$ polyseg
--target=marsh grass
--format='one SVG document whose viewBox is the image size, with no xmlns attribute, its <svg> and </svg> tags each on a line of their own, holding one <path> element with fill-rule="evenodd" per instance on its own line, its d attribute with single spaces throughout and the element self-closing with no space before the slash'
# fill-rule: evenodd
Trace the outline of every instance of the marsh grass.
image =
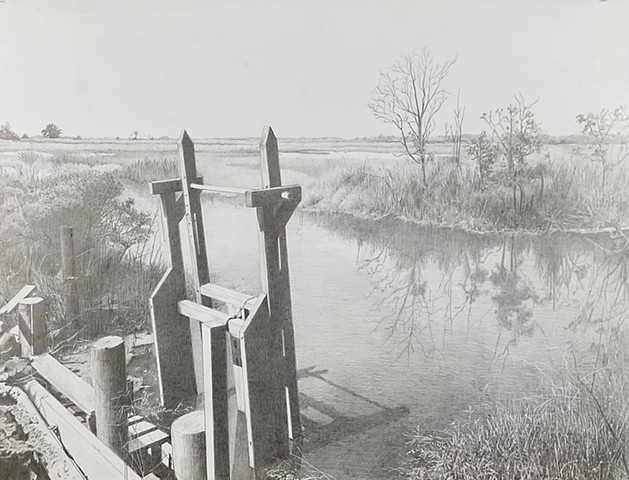
<svg viewBox="0 0 629 480">
<path fill-rule="evenodd" d="M 332 170 L 322 177 L 306 184 L 303 206 L 310 209 L 343 213 L 367 217 L 395 216 L 417 222 L 477 231 L 525 230 L 536 231 L 582 229 L 596 229 L 621 225 L 626 219 L 629 203 L 624 193 L 629 176 L 625 170 L 618 169 L 609 181 L 604 194 L 597 187 L 598 169 L 590 163 L 565 163 L 550 167 L 543 165 L 529 170 L 529 180 L 519 192 L 517 213 L 514 217 L 512 189 L 497 182 L 482 189 L 476 170 L 470 165 L 457 166 L 447 161 L 431 164 L 427 171 L 427 185 L 423 185 L 420 173 L 415 166 L 402 163 L 389 167 L 375 167 L 366 163 Z"/>
<path fill-rule="evenodd" d="M 135 160 L 130 163 L 126 163 L 115 173 L 118 178 L 127 180 L 138 183 L 148 183 L 152 181 L 166 179 L 175 178 L 179 176 L 179 172 L 177 160 L 173 158 L 144 158 Z"/>
<path fill-rule="evenodd" d="M 586 480 L 597 479 L 624 479 L 629 477 L 629 358 L 624 341 L 628 339 L 623 335 L 621 339 L 612 340 L 613 349 L 606 349 L 605 360 L 588 375 L 579 374 L 577 366 L 568 368 L 561 381 L 550 382 L 525 398 L 498 399 L 481 412 L 469 412 L 467 417 L 455 422 L 441 432 L 423 432 L 419 429 L 410 437 L 406 459 L 399 471 L 402 477 L 415 480 L 424 479 L 439 480 L 452 479 L 503 480 L 510 479 L 531 480 L 554 479 Z"/>
</svg>

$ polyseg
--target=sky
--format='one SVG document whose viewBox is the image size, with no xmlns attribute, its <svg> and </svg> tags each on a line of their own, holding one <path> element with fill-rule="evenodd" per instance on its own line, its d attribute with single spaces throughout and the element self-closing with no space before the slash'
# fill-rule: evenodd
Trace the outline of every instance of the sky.
<svg viewBox="0 0 629 480">
<path fill-rule="evenodd" d="M 463 131 L 477 134 L 483 127 L 481 113 L 508 105 L 518 93 L 531 100 L 540 97 L 534 111 L 545 132 L 559 136 L 578 132 L 575 115 L 629 103 L 629 0 L 361 0 L 268 0 L 264 2 L 237 0 L 0 0 L 0 123 L 9 122 L 17 133 L 37 134 L 50 121 L 60 126 L 66 135 L 128 137 L 136 128 L 142 136 L 177 136 L 184 127 L 195 137 L 257 137 L 264 125 L 272 125 L 279 137 L 357 137 L 396 134 L 392 127 L 376 120 L 367 106 L 380 77 L 402 54 L 427 47 L 438 60 L 458 58 L 444 85 L 454 94 L 460 89 L 461 103 L 466 109 Z M 444 106 L 434 132 L 443 135 L 445 122 L 452 122 L 453 101 Z"/>
</svg>

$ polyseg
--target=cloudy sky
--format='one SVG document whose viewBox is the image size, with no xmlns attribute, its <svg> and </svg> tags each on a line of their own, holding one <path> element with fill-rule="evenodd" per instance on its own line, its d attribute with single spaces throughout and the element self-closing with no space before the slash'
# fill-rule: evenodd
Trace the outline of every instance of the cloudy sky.
<svg viewBox="0 0 629 480">
<path fill-rule="evenodd" d="M 196 137 L 257 136 L 264 124 L 271 124 L 280 136 L 366 136 L 395 133 L 374 119 L 366 105 L 381 73 L 403 53 L 427 47 L 440 59 L 459 57 L 446 83 L 453 92 L 460 88 L 462 103 L 467 107 L 464 131 L 477 132 L 483 127 L 479 117 L 485 111 L 508 104 L 516 92 L 530 99 L 540 97 L 536 112 L 546 131 L 556 135 L 576 132 L 575 114 L 629 103 L 629 0 L 392 0 L 388 1 L 294 0 L 238 1 L 162 0 L 5 0 L 0 3 L 0 124 L 9 121 L 16 132 L 34 134 L 52 120 L 69 135 L 96 136 L 128 136 L 135 128 L 143 135 L 177 135 L 185 127 Z M 436 133 L 441 134 L 451 112 L 451 103 L 437 123 Z"/>
</svg>

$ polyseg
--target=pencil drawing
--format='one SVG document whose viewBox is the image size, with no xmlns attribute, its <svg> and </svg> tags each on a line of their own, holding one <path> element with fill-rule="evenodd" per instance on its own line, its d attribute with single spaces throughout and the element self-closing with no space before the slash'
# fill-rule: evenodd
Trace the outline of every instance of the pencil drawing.
<svg viewBox="0 0 629 480">
<path fill-rule="evenodd" d="M 620 0 L 494 0 L 308 1 L 94 0 L 0 0 L 0 480 L 109 479 L 229 480 L 418 479 L 629 479 L 629 200 L 626 187 L 629 182 L 629 4 Z"/>
</svg>

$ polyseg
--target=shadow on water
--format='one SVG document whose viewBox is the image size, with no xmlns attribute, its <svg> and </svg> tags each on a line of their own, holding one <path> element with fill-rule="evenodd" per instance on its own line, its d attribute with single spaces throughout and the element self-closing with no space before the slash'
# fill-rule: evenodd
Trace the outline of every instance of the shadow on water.
<svg viewBox="0 0 629 480">
<path fill-rule="evenodd" d="M 305 453 L 339 440 L 365 432 L 375 427 L 389 424 L 409 415 L 410 411 L 407 406 L 388 407 L 355 392 L 326 378 L 327 370 L 317 370 L 315 366 L 298 370 L 298 378 L 300 382 L 300 390 L 306 390 L 310 393 L 300 392 L 300 402 L 303 424 L 307 433 L 303 447 Z M 305 379 L 309 379 L 310 387 L 304 388 Z M 340 411 L 339 405 L 343 406 L 344 411 Z"/>
<path fill-rule="evenodd" d="M 369 275 L 372 287 L 371 296 L 382 313 L 376 329 L 386 331 L 389 339 L 397 345 L 399 356 L 409 355 L 418 349 L 426 356 L 434 354 L 447 331 L 464 328 L 469 330 L 477 326 L 486 317 L 493 318 L 497 333 L 495 355 L 504 355 L 524 337 L 532 337 L 538 332 L 544 334 L 543 325 L 536 320 L 541 311 L 552 311 L 558 318 L 571 316 L 570 329 L 594 325 L 604 319 L 617 318 L 626 311 L 629 294 L 629 242 L 621 231 L 584 235 L 560 233 L 536 236 L 505 234 L 474 234 L 442 228 L 417 225 L 392 219 L 362 220 L 350 216 L 308 213 L 306 218 L 334 235 L 357 243 L 357 267 Z"/>
</svg>

